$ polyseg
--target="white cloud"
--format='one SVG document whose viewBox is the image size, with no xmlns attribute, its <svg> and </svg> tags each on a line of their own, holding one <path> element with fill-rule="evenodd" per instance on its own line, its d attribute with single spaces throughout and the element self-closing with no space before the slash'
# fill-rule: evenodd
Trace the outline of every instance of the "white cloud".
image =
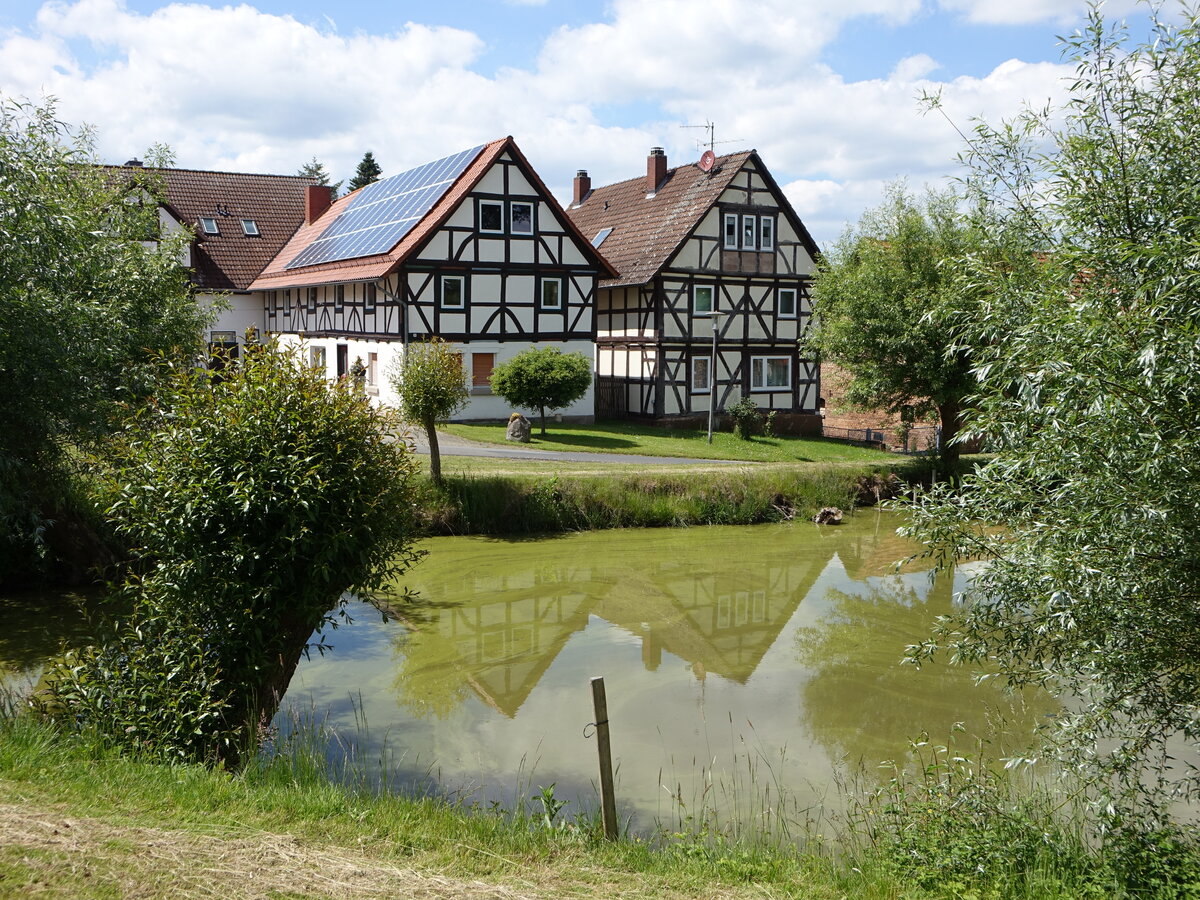
<svg viewBox="0 0 1200 900">
<path fill-rule="evenodd" d="M 930 56 L 922 53 L 903 58 L 895 66 L 888 80 L 904 83 L 912 82 L 920 80 L 941 66 Z"/>
<path fill-rule="evenodd" d="M 847 82 L 819 61 L 820 50 L 855 16 L 903 23 L 920 13 L 920 0 L 848 0 L 838 5 L 811 0 L 615 0 L 606 20 L 551 33 L 534 67 L 481 74 L 472 68 L 486 48 L 481 36 L 461 29 L 411 22 L 387 34 L 341 33 L 328 19 L 316 26 L 249 7 L 173 3 L 148 14 L 133 13 L 119 0 L 77 0 L 45 4 L 32 32 L 0 34 L 0 91 L 23 96 L 57 95 L 61 119 L 98 125 L 101 157 L 117 163 L 161 140 L 175 148 L 180 166 L 291 173 L 315 155 L 339 178 L 348 175 L 365 150 L 372 149 L 387 174 L 505 134 L 513 134 L 549 186 L 565 198 L 575 169 L 587 168 L 597 185 L 638 175 L 650 145 L 666 146 L 672 164 L 695 159 L 697 133 L 679 126 L 716 121 L 718 140 L 741 138 L 717 151 L 757 147 L 820 241 L 831 239 L 866 206 L 877 204 L 881 185 L 902 175 L 918 184 L 950 172 L 960 139 L 944 120 L 918 112 L 916 94 L 942 89 L 947 113 L 965 128 L 976 114 L 993 120 L 1014 113 L 1024 98 L 1041 103 L 1058 89 L 1064 67 L 1011 61 L 983 77 L 936 81 L 937 63 L 924 53 L 901 60 L 887 79 Z"/>
<path fill-rule="evenodd" d="M 1046 22 L 1061 25 L 1068 25 L 1079 21 L 1087 14 L 1088 0 L 939 0 L 939 6 L 943 9 L 964 14 L 968 21 L 981 24 L 1017 25 Z M 1105 4 L 1105 16 L 1118 16 L 1126 14 L 1136 7 L 1134 0 L 1113 0 Z"/>
</svg>

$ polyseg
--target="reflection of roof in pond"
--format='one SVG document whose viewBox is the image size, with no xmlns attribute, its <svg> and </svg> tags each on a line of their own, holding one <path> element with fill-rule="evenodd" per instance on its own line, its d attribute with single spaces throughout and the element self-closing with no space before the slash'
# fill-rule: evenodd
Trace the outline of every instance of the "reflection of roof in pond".
<svg viewBox="0 0 1200 900">
<path fill-rule="evenodd" d="M 895 564 L 910 557 L 920 549 L 913 541 L 895 534 L 894 527 L 882 526 L 872 532 L 856 533 L 848 539 L 839 542 L 837 554 L 849 576 L 858 581 L 891 573 Z M 933 567 L 933 563 L 927 559 L 918 558 L 906 564 L 902 571 L 909 572 L 925 571 Z"/>
<path fill-rule="evenodd" d="M 597 605 L 595 613 L 643 639 L 643 659 L 648 668 L 655 668 L 663 650 L 700 667 L 699 671 L 714 673 L 742 684 L 749 679 L 824 569 L 829 559 L 822 557 L 791 566 L 769 566 L 763 571 L 744 570 L 736 574 L 717 574 L 699 583 L 692 578 L 640 593 L 630 591 L 612 592 Z"/>
<path fill-rule="evenodd" d="M 535 591 L 522 591 L 520 596 L 497 596 L 494 600 L 446 609 L 427 628 L 436 629 L 440 637 L 452 642 L 458 652 L 452 664 L 461 671 L 462 679 L 484 703 L 509 717 L 514 716 L 572 635 L 586 627 L 589 614 L 590 599 L 576 589 L 563 591 L 564 585 L 553 585 L 560 593 L 551 592 L 548 584 Z M 409 652 L 414 663 L 419 662 L 421 644 L 416 641 Z"/>
</svg>

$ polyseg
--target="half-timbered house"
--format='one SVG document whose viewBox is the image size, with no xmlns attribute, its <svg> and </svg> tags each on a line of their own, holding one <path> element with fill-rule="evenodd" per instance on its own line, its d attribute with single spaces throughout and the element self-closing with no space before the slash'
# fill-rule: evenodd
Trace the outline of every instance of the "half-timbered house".
<svg viewBox="0 0 1200 900">
<path fill-rule="evenodd" d="M 264 294 L 251 288 L 252 282 L 289 240 L 303 221 L 306 189 L 314 183 L 310 177 L 254 174 L 144 167 L 135 159 L 110 169 L 111 173 L 148 197 L 158 198 L 160 227 L 166 235 L 187 230 L 193 235 L 180 262 L 190 271 L 198 303 L 210 308 L 217 304 L 209 335 L 209 345 L 235 357 L 248 329 L 265 330 Z"/>
<path fill-rule="evenodd" d="M 775 410 L 779 427 L 801 433 L 819 433 L 819 368 L 800 351 L 798 341 L 808 325 L 811 311 L 809 293 L 818 248 L 755 150 L 730 154 L 671 169 L 661 148 L 651 149 L 645 176 L 593 189 L 586 171 L 577 173 L 569 216 L 619 273 L 600 282 L 597 300 L 598 416 L 671 420 L 706 415 L 714 387 L 718 410 L 747 395 L 763 410 Z"/>
<path fill-rule="evenodd" d="M 385 403 L 396 401 L 386 375 L 407 343 L 437 336 L 459 346 L 471 387 L 470 405 L 456 417 L 463 420 L 506 417 L 510 408 L 490 391 L 489 380 L 493 367 L 535 344 L 551 344 L 592 357 L 597 280 L 616 274 L 562 210 L 510 136 L 378 181 L 333 202 L 325 188 L 309 187 L 303 226 L 252 284 L 266 295 L 266 330 L 306 346 L 311 361 L 335 377 L 347 376 L 361 360 L 369 391 Z M 590 392 L 562 413 L 569 418 L 590 419 L 594 412 L 594 394 Z"/>
</svg>

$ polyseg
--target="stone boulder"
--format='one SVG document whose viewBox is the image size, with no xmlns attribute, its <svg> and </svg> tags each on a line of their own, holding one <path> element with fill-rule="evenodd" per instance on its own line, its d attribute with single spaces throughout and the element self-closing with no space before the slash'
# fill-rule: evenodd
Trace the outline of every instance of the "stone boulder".
<svg viewBox="0 0 1200 900">
<path fill-rule="evenodd" d="M 531 440 L 532 427 L 530 421 L 523 415 L 515 412 L 510 418 L 507 428 L 506 437 L 508 441 L 527 443 Z"/>
</svg>

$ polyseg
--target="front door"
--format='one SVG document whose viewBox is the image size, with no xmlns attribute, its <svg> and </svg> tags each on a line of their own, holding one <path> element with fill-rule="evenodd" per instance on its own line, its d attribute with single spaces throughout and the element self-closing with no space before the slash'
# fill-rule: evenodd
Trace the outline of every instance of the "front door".
<svg viewBox="0 0 1200 900">
<path fill-rule="evenodd" d="M 336 344 L 336 373 L 338 378 L 342 378 L 348 374 L 348 345 L 344 344 Z"/>
</svg>

